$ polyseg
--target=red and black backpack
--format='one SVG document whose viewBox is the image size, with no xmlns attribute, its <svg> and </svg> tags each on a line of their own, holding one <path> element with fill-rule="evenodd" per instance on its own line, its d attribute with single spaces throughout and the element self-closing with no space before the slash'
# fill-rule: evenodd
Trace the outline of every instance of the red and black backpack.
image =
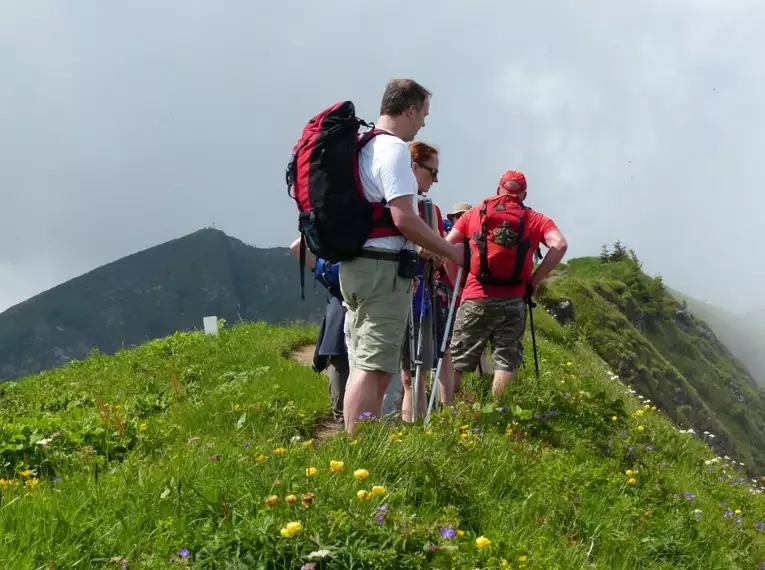
<svg viewBox="0 0 765 570">
<path fill-rule="evenodd" d="M 286 171 L 288 195 L 295 200 L 299 212 L 297 225 L 301 235 L 300 265 L 301 269 L 301 290 L 304 284 L 303 271 L 306 247 L 317 257 L 332 262 L 345 261 L 358 256 L 368 238 L 400 235 L 384 202 L 372 203 L 365 196 L 359 174 L 358 155 L 363 146 L 378 134 L 391 135 L 387 131 L 376 129 L 356 116 L 354 103 L 344 100 L 324 110 L 309 120 L 292 150 L 292 156 Z M 360 133 L 360 126 L 369 127 L 365 133 Z"/>
<path fill-rule="evenodd" d="M 527 207 L 510 196 L 504 194 L 484 200 L 479 212 L 480 229 L 474 233 L 470 241 L 470 271 L 481 284 L 512 286 L 528 283 L 533 271 L 532 245 L 527 226 Z"/>
</svg>

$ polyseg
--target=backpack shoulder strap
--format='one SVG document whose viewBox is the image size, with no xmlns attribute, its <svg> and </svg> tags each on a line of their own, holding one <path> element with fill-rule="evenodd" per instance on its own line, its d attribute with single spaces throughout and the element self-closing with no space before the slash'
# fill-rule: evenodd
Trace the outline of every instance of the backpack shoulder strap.
<svg viewBox="0 0 765 570">
<path fill-rule="evenodd" d="M 358 141 L 357 146 L 357 150 L 359 151 L 369 142 L 375 137 L 379 135 L 385 135 L 396 136 L 388 131 L 382 129 L 378 129 L 373 126 L 361 136 Z"/>
</svg>

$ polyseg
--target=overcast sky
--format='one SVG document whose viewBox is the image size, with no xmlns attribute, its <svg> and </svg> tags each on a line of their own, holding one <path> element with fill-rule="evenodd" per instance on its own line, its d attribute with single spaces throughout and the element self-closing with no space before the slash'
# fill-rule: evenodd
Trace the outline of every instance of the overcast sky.
<svg viewBox="0 0 765 570">
<path fill-rule="evenodd" d="M 212 225 L 254 246 L 285 246 L 296 236 L 296 208 L 286 194 L 284 171 L 293 142 L 310 116 L 339 100 L 353 99 L 361 116 L 375 121 L 386 80 L 393 77 L 414 77 L 433 92 L 430 118 L 418 137 L 441 148 L 441 175 L 432 195 L 445 212 L 459 199 L 474 202 L 493 191 L 504 169 L 523 169 L 530 183 L 528 204 L 552 216 L 570 242 L 569 256 L 596 255 L 602 243 L 618 239 L 636 249 L 649 273 L 660 272 L 669 285 L 735 310 L 765 307 L 761 292 L 765 269 L 757 235 L 763 216 L 762 168 L 765 150 L 765 3 L 759 0 L 551 1 L 544 2 L 470 1 L 210 0 L 206 1 L 0 0 L 0 310 L 119 257 Z"/>
</svg>

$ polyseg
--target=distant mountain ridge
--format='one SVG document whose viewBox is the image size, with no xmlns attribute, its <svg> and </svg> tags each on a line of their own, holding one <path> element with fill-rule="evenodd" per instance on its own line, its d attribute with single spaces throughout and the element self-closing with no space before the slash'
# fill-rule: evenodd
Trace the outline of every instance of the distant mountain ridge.
<svg viewBox="0 0 765 570">
<path fill-rule="evenodd" d="M 95 348 L 110 355 L 120 349 L 172 334 L 177 330 L 201 329 L 203 316 L 214 315 L 232 322 L 240 319 L 273 323 L 295 321 L 318 322 L 323 314 L 326 298 L 324 289 L 307 284 L 305 302 L 300 299 L 298 263 L 286 248 L 254 248 L 215 229 L 203 229 L 185 236 L 129 255 L 70 280 L 12 307 L 0 314 L 0 380 L 6 381 L 54 367 L 73 359 L 79 359 Z M 307 271 L 306 278 L 310 284 L 312 274 Z"/>
<path fill-rule="evenodd" d="M 678 291 L 672 290 L 672 295 L 685 303 L 688 311 L 698 318 L 704 320 L 711 329 L 727 347 L 735 357 L 743 363 L 760 386 L 765 387 L 765 311 L 757 310 L 744 314 L 735 314 L 711 303 L 698 300 Z"/>
</svg>

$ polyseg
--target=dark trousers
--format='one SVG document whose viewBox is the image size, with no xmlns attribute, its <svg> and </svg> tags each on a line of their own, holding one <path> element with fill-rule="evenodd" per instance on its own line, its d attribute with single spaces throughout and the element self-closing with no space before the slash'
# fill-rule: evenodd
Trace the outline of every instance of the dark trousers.
<svg viewBox="0 0 765 570">
<path fill-rule="evenodd" d="M 349 363 L 347 355 L 329 357 L 329 365 L 327 371 L 329 378 L 329 386 L 330 396 L 332 403 L 332 411 L 335 422 L 339 424 L 344 423 L 343 409 L 343 405 L 346 386 L 350 371 L 349 368 Z"/>
<path fill-rule="evenodd" d="M 335 297 L 329 297 L 324 319 L 321 325 L 313 361 L 313 367 L 318 373 L 326 370 L 329 377 L 329 387 L 333 417 L 336 423 L 343 424 L 343 403 L 347 381 L 350 371 L 343 327 L 346 310 L 339 299 Z"/>
</svg>

